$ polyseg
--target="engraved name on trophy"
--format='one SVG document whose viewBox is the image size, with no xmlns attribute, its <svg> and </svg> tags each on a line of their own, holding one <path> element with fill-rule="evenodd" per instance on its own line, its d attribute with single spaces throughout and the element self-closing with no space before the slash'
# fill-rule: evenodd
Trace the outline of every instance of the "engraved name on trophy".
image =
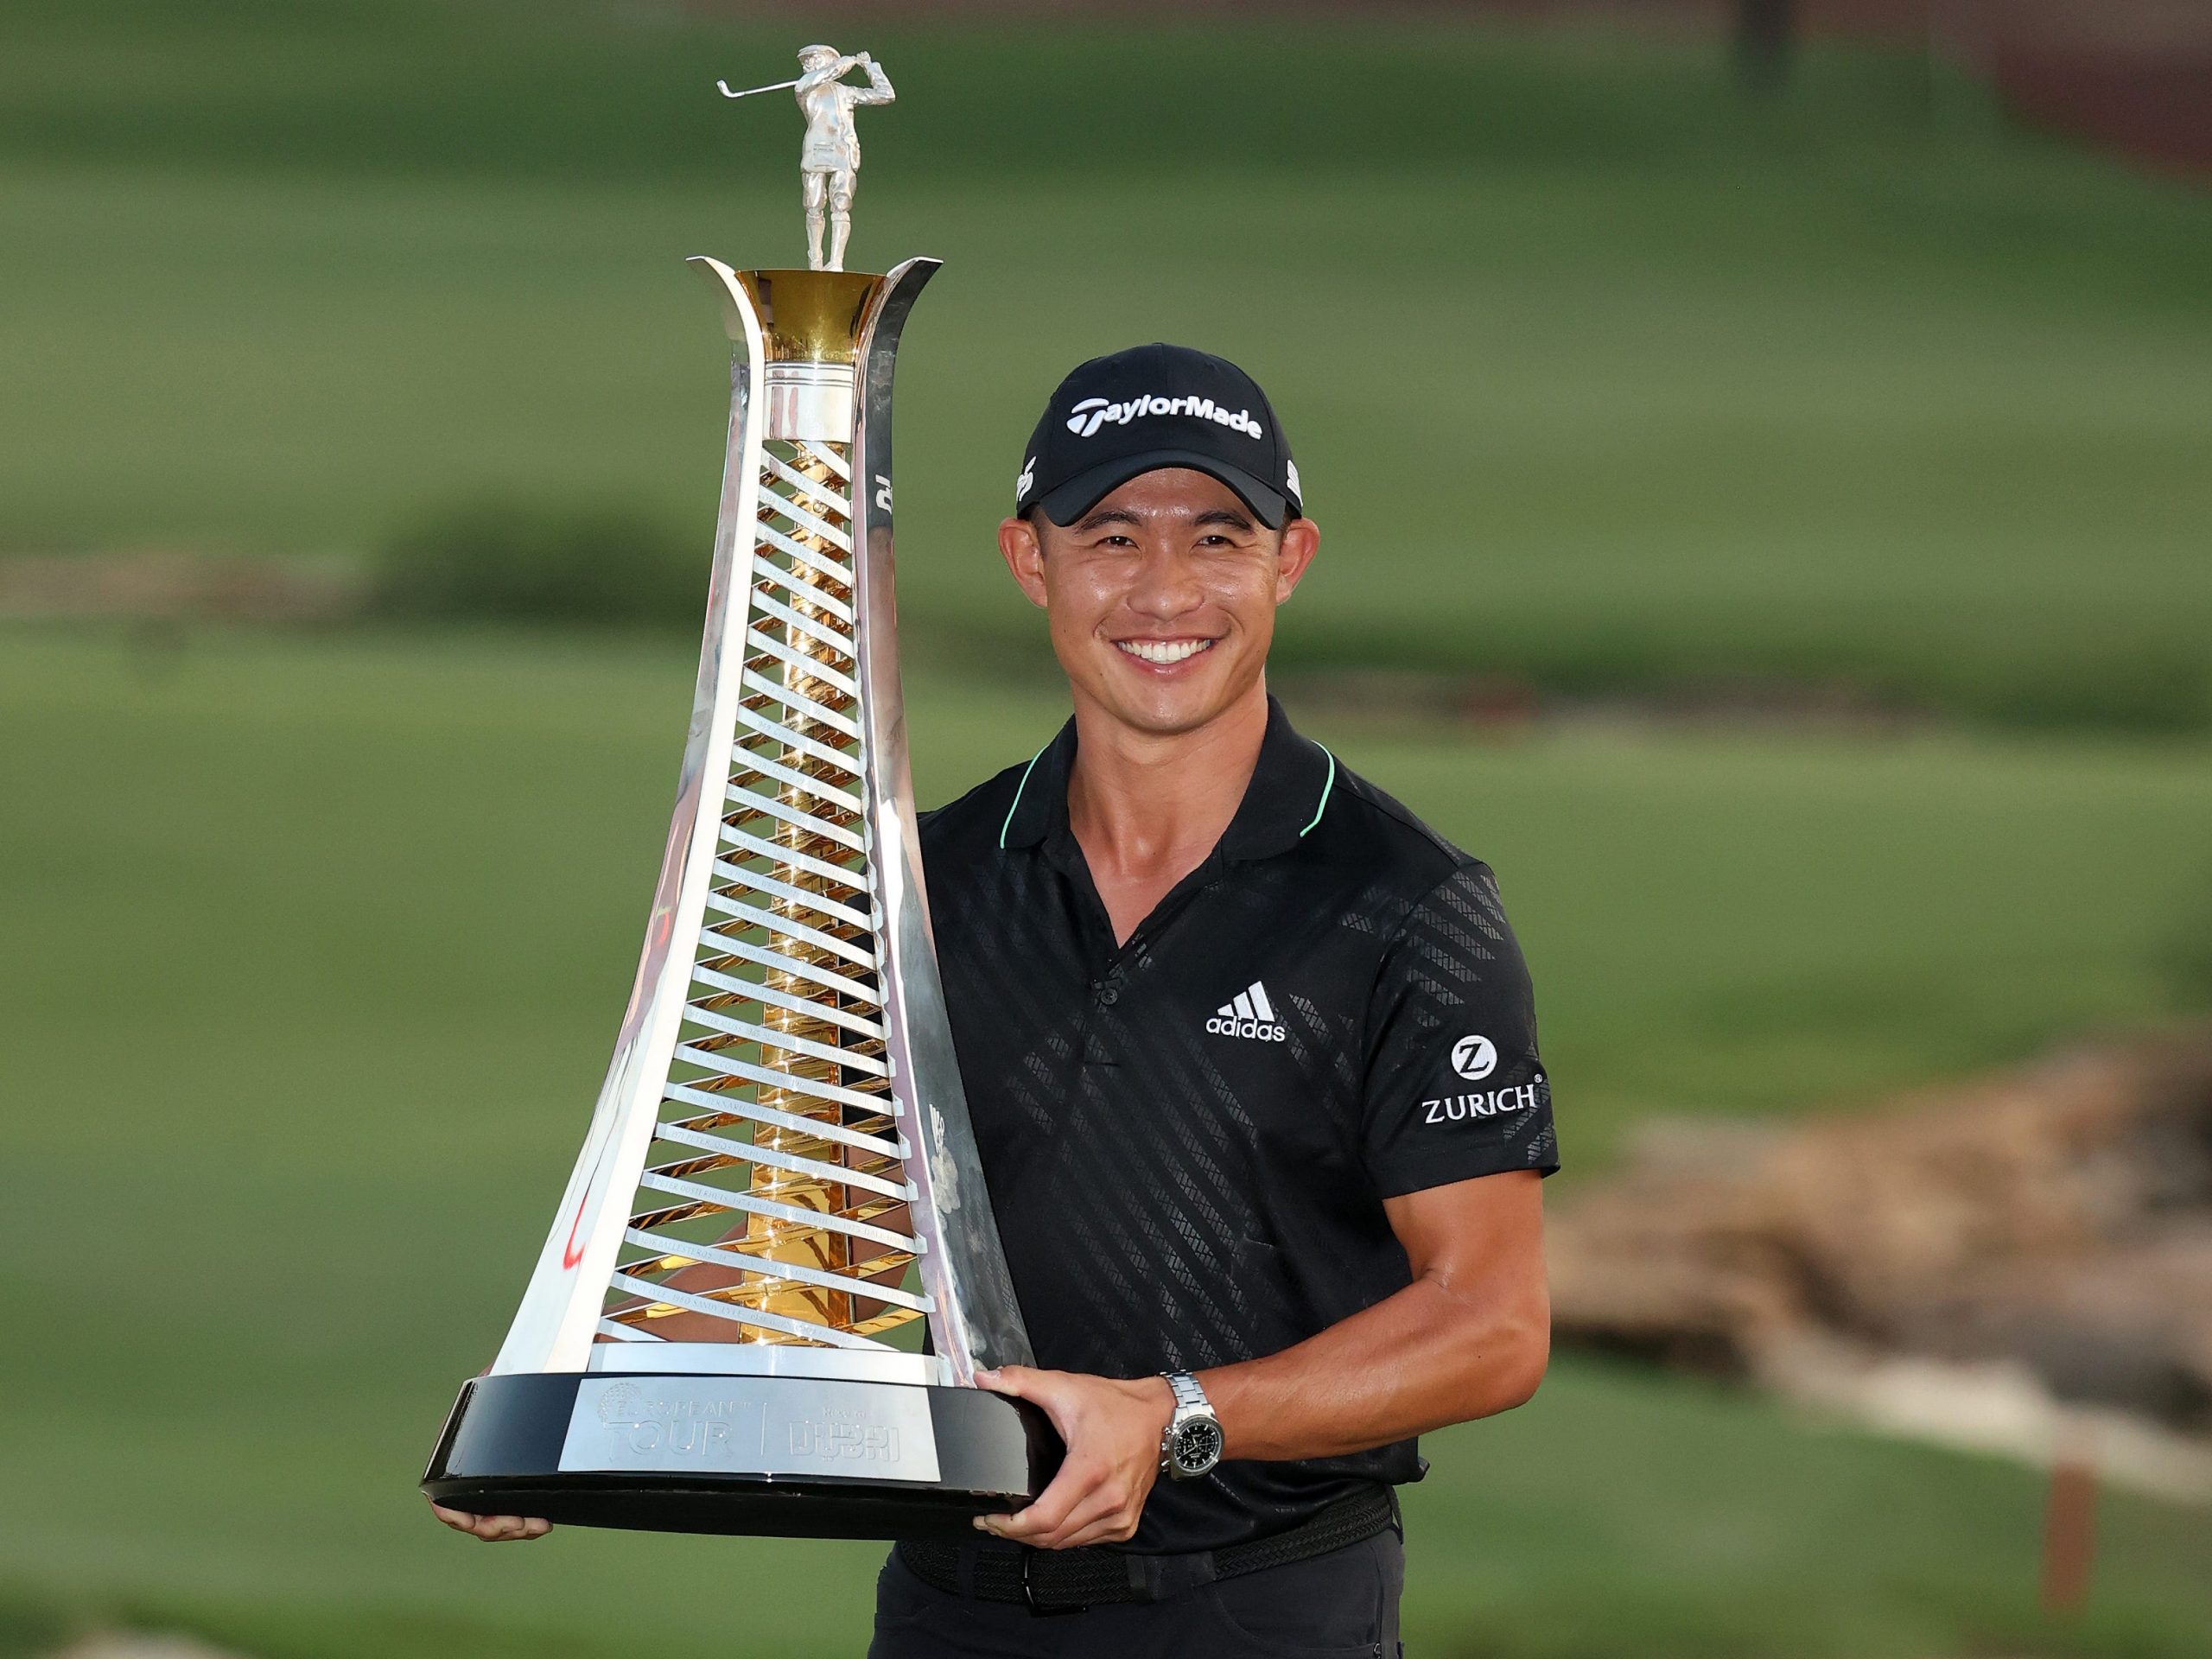
<svg viewBox="0 0 2212 1659">
<path fill-rule="evenodd" d="M 798 97 L 810 120 L 804 174 L 815 268 L 740 271 L 709 257 L 692 261 L 716 290 L 734 351 L 732 409 L 703 644 L 676 806 L 634 987 L 584 1145 L 510 1332 L 489 1373 L 462 1388 L 422 1484 L 439 1503 L 477 1513 L 542 1515 L 557 1522 L 706 1532 L 899 1537 L 966 1528 L 970 1515 L 1019 1506 L 1041 1490 L 1061 1452 L 1041 1414 L 973 1385 L 977 1369 L 1032 1360 L 974 1145 L 933 952 L 908 771 L 893 596 L 891 381 L 904 321 L 938 261 L 912 258 L 882 276 L 840 270 L 855 169 L 851 105 L 890 99 L 880 68 L 820 47 L 803 53 Z M 822 268 L 820 205 L 832 213 L 829 268 Z M 886 1339 L 926 1325 L 928 1352 Z M 857 64 L 871 86 L 837 84 Z"/>
</svg>

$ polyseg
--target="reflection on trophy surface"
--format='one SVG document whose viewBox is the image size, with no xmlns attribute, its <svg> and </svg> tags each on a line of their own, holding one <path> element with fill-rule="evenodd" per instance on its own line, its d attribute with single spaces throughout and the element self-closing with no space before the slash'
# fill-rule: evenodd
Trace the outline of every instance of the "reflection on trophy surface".
<svg viewBox="0 0 2212 1659">
<path fill-rule="evenodd" d="M 1026 1501 L 1048 1478 L 1058 1446 L 1034 1409 L 973 1387 L 977 1370 L 1032 1359 L 968 1122 L 931 936 L 907 762 L 893 592 L 891 376 L 906 316 L 938 262 L 912 258 L 883 276 L 842 271 L 858 155 L 851 110 L 893 96 L 873 60 L 809 47 L 795 87 L 809 121 L 802 161 L 813 270 L 744 270 L 699 257 L 734 346 L 731 419 L 702 658 L 673 818 L 635 983 L 588 1133 L 513 1324 L 489 1374 L 463 1389 L 423 1482 L 438 1502 L 467 1510 L 647 1529 L 890 1536 L 925 1533 Z"/>
</svg>

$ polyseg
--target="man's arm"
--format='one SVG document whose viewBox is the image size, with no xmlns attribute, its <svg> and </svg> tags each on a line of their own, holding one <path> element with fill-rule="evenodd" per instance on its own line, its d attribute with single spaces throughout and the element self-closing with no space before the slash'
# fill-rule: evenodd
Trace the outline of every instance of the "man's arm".
<svg viewBox="0 0 2212 1659">
<path fill-rule="evenodd" d="M 1380 1302 L 1277 1354 L 1198 1374 L 1225 1433 L 1225 1457 L 1281 1460 L 1351 1453 L 1518 1406 L 1533 1395 L 1548 1361 L 1549 1313 L 1541 1249 L 1541 1176 L 1522 1169 L 1471 1179 L 1385 1200 L 1388 1219 L 1408 1255 L 1414 1281 Z M 976 1524 L 1003 1537 L 1051 1548 L 1123 1541 L 1132 1535 L 1158 1471 L 1160 1435 L 1173 1409 L 1168 1385 L 1160 1377 L 1118 1380 L 1009 1366 L 984 1380 L 1044 1408 L 1069 1446 L 1061 1472 L 1033 1503 L 1018 1513 L 982 1517 Z"/>
<path fill-rule="evenodd" d="M 1517 1407 L 1534 1395 L 1548 1363 L 1549 1308 L 1541 1250 L 1541 1179 L 1534 1172 L 1516 1170 L 1387 1199 L 1384 1208 L 1413 1267 L 1414 1282 L 1382 1301 L 1274 1356 L 1198 1374 L 1224 1429 L 1227 1458 L 1278 1459 L 1335 1456 L 1363 1450 Z"/>
</svg>

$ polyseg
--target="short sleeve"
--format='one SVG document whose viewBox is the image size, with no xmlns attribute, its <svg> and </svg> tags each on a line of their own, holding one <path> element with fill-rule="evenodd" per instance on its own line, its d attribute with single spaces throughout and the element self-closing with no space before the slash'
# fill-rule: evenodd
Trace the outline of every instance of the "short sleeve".
<svg viewBox="0 0 2212 1659">
<path fill-rule="evenodd" d="M 1383 956 L 1370 1005 L 1361 1116 L 1362 1154 L 1380 1194 L 1390 1197 L 1511 1169 L 1557 1170 L 1558 1154 L 1548 1074 L 1539 1056 L 1531 981 L 1489 868 L 1471 862 L 1456 870 L 1414 905 Z"/>
</svg>

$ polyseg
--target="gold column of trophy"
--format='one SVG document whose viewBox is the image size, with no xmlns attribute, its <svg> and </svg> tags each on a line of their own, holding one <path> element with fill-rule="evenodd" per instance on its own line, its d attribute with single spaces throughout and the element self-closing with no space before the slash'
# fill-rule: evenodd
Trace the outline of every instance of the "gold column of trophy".
<svg viewBox="0 0 2212 1659">
<path fill-rule="evenodd" d="M 1018 1506 L 1043 1488 L 1061 1448 L 1039 1413 L 973 1386 L 976 1369 L 1031 1360 L 967 1118 L 931 936 L 907 764 L 893 590 L 891 394 L 895 352 L 908 311 L 938 262 L 910 259 L 883 276 L 841 270 L 858 160 L 851 109 L 893 96 L 880 67 L 814 47 L 792 86 L 809 123 L 802 166 L 812 269 L 741 270 L 701 257 L 734 344 L 731 423 L 702 658 L 677 803 L 638 976 L 586 1141 L 506 1340 L 488 1374 L 465 1386 L 440 1438 L 423 1487 L 449 1507 L 578 1523 L 700 1531 L 893 1537 L 964 1528 L 970 1515 Z"/>
</svg>

